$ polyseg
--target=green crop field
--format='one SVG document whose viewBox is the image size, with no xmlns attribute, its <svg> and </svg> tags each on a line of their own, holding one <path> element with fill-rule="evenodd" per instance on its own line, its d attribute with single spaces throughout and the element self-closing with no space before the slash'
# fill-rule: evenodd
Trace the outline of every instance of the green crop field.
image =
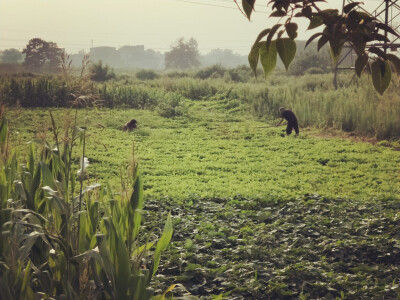
<svg viewBox="0 0 400 300">
<path fill-rule="evenodd" d="M 248 115 L 239 113 L 227 114 L 213 102 L 202 101 L 191 104 L 187 116 L 173 119 L 163 118 L 151 111 L 97 109 L 99 110 L 78 110 L 78 125 L 87 127 L 87 154 L 90 164 L 89 173 L 92 180 L 118 184 L 121 172 L 132 154 L 133 145 L 145 182 L 144 189 L 146 198 L 153 199 L 169 198 L 183 201 L 192 197 L 209 198 L 226 198 L 240 195 L 247 198 L 258 199 L 292 199 L 303 195 L 316 193 L 323 196 L 349 198 L 356 200 L 387 199 L 398 199 L 399 189 L 400 152 L 384 147 L 360 142 L 356 143 L 344 138 L 323 138 L 318 136 L 318 132 L 304 128 L 299 137 L 291 136 L 287 137 L 284 133 L 285 127 L 268 127 L 274 122 L 266 123 L 255 120 Z M 10 127 L 15 129 L 13 138 L 21 144 L 34 138 L 36 128 L 50 128 L 50 118 L 46 110 L 10 111 Z M 131 117 L 138 120 L 138 129 L 131 132 L 125 132 L 120 129 Z M 56 110 L 54 114 L 62 127 L 64 115 L 69 114 L 73 117 L 74 111 Z"/>
<path fill-rule="evenodd" d="M 396 263 L 400 257 L 399 228 L 399 190 L 400 152 L 384 143 L 373 144 L 353 141 L 343 135 L 328 137 L 316 129 L 302 128 L 299 136 L 285 136 L 283 127 L 270 127 L 273 122 L 261 122 L 239 108 L 229 111 L 230 101 L 185 101 L 185 114 L 175 118 L 163 118 L 156 110 L 82 109 L 77 111 L 77 126 L 87 127 L 86 154 L 90 162 L 88 183 L 98 182 L 117 187 L 125 180 L 128 164 L 134 150 L 144 184 L 144 231 L 159 234 L 168 212 L 172 213 L 174 230 L 171 244 L 162 256 L 158 275 L 152 285 L 161 294 L 171 283 L 182 283 L 191 294 L 207 299 L 314 299 L 319 297 L 348 299 L 371 298 L 396 298 L 400 291 L 399 284 L 400 270 Z M 45 136 L 52 141 L 51 123 L 48 111 L 39 109 L 12 109 L 7 112 L 13 146 L 22 152 L 28 141 Z M 53 114 L 60 132 L 64 126 L 75 119 L 75 110 L 54 109 Z M 132 118 L 138 120 L 138 128 L 131 132 L 121 131 L 123 124 Z M 79 152 L 72 156 L 77 170 L 79 162 Z M 184 293 L 177 288 L 174 294 Z"/>
</svg>

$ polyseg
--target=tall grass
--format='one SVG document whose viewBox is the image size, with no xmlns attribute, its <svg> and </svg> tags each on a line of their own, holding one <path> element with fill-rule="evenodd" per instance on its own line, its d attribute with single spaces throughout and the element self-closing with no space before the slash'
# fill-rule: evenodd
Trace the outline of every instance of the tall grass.
<svg viewBox="0 0 400 300">
<path fill-rule="evenodd" d="M 332 87 L 330 75 L 307 75 L 302 77 L 287 77 L 285 85 L 264 84 L 242 85 L 234 91 L 233 96 L 237 97 L 248 104 L 251 112 L 258 117 L 278 118 L 278 107 L 283 106 L 291 109 L 296 113 L 301 126 L 312 126 L 320 128 L 330 127 L 349 132 L 356 132 L 363 135 L 374 135 L 381 139 L 400 137 L 400 89 L 394 85 L 381 97 L 377 94 L 368 78 L 357 80 L 350 86 L 346 85 L 336 90 Z"/>
<path fill-rule="evenodd" d="M 289 76 L 276 73 L 266 81 L 262 79 L 247 78 L 248 82 L 235 82 L 226 71 L 222 77 L 201 79 L 194 73 L 184 77 L 171 77 L 169 73 L 159 75 L 156 79 L 143 81 L 133 76 L 123 75 L 119 80 L 98 84 L 86 81 L 85 85 L 67 84 L 61 77 L 0 77 L 0 102 L 10 105 L 18 104 L 28 107 L 70 107 L 78 95 L 88 95 L 92 98 L 100 100 L 103 106 L 111 108 L 122 107 L 140 109 L 158 109 L 163 116 L 172 116 L 181 115 L 183 110 L 181 103 L 184 99 L 197 100 L 230 101 L 243 103 L 254 116 L 261 118 L 277 118 L 278 107 L 282 106 L 292 109 L 298 117 L 301 126 L 328 127 L 373 136 L 383 139 L 399 137 L 400 112 L 399 88 L 394 85 L 381 97 L 375 92 L 367 75 L 360 79 L 352 79 L 352 74 L 340 74 L 341 87 L 335 91 L 332 82 L 332 74 L 325 74 L 297 76 Z"/>
</svg>

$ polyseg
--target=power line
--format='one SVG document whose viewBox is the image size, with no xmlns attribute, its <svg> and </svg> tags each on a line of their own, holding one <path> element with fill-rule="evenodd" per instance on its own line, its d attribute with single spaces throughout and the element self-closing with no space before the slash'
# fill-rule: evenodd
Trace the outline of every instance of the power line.
<svg viewBox="0 0 400 300">
<path fill-rule="evenodd" d="M 223 8 L 227 9 L 231 9 L 238 10 L 238 7 L 219 5 L 207 3 L 203 3 L 194 1 L 186 0 L 170 0 L 173 1 L 182 2 L 192 4 L 208 6 Z M 269 13 L 270 12 L 257 10 L 256 12 L 267 13 Z M 218 0 L 220 1 L 222 0 Z"/>
<path fill-rule="evenodd" d="M 233 0 L 212 0 L 215 1 L 226 2 L 231 3 L 235 1 Z M 255 8 L 256 6 L 259 7 L 265 8 L 265 6 L 264 5 L 260 5 L 255 3 L 254 6 Z"/>
</svg>

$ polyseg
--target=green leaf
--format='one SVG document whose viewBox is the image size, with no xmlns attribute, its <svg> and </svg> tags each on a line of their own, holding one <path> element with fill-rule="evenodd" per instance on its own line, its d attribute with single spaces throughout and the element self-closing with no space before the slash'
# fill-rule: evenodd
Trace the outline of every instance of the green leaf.
<svg viewBox="0 0 400 300">
<path fill-rule="evenodd" d="M 34 148 L 33 144 L 30 144 L 29 147 L 29 151 L 28 162 L 27 166 L 30 173 L 33 174 L 34 170 L 35 163 L 34 154 Z"/>
<path fill-rule="evenodd" d="M 343 7 L 343 12 L 347 14 L 348 13 L 355 7 L 359 5 L 360 4 L 362 4 L 362 2 L 352 2 L 354 3 L 347 4 L 347 5 Z"/>
<path fill-rule="evenodd" d="M 133 258 L 134 257 L 138 256 L 142 254 L 142 252 L 150 250 L 153 247 L 154 243 L 152 242 L 148 243 L 145 243 L 147 244 L 140 246 L 141 247 L 135 249 L 132 253 Z"/>
<path fill-rule="evenodd" d="M 302 15 L 309 19 L 313 18 L 312 17 L 312 10 L 310 6 L 305 6 L 301 11 Z"/>
<path fill-rule="evenodd" d="M 250 20 L 250 18 L 251 14 L 254 9 L 255 0 L 242 0 L 242 6 L 245 13 L 248 19 Z"/>
<path fill-rule="evenodd" d="M 45 186 L 49 186 L 53 189 L 56 189 L 56 186 L 50 169 L 45 163 L 41 162 L 40 163 L 40 164 L 42 172 L 42 185 Z"/>
<path fill-rule="evenodd" d="M 271 31 L 271 30 L 269 27 L 268 29 L 264 29 L 264 30 L 260 32 L 255 42 L 254 43 L 253 47 L 257 45 L 259 41 L 261 41 L 262 38 L 268 35 Z"/>
<path fill-rule="evenodd" d="M 289 67 L 295 56 L 296 52 L 296 44 L 292 39 L 288 38 L 281 38 L 283 39 L 279 39 L 276 41 L 276 45 L 277 51 L 281 59 L 285 66 L 285 67 L 287 71 Z"/>
<path fill-rule="evenodd" d="M 270 17 L 281 17 L 286 16 L 286 12 L 282 10 L 277 10 L 270 14 Z"/>
<path fill-rule="evenodd" d="M 156 249 L 154 255 L 154 259 L 149 279 L 153 277 L 157 270 L 159 265 L 161 254 L 162 251 L 166 249 L 171 239 L 173 231 L 172 220 L 170 212 L 169 214 L 166 221 L 162 235 L 157 244 Z"/>
<path fill-rule="evenodd" d="M 266 43 L 264 41 L 262 44 L 260 48 L 260 60 L 264 70 L 265 77 L 267 77 L 274 69 L 276 65 L 277 55 L 276 41 L 271 42 L 271 43 L 269 48 L 266 47 Z"/>
<path fill-rule="evenodd" d="M 318 41 L 318 52 L 329 40 L 329 36 L 325 35 L 322 35 L 320 39 Z"/>
<path fill-rule="evenodd" d="M 38 163 L 32 180 L 29 193 L 30 193 L 30 203 L 28 203 L 28 207 L 32 209 L 37 208 L 34 202 L 34 198 L 36 193 L 38 190 L 40 185 L 41 171 L 40 164 Z"/>
<path fill-rule="evenodd" d="M 124 241 L 118 232 L 117 228 L 114 226 L 113 222 L 108 219 L 104 218 L 103 220 L 109 234 L 112 246 L 110 246 L 111 257 L 114 257 L 113 262 L 115 270 L 115 279 L 116 299 L 129 299 L 128 295 L 129 285 L 129 280 L 131 273 L 129 259 L 129 254 L 126 246 Z"/>
<path fill-rule="evenodd" d="M 382 50 L 376 47 L 370 47 L 369 50 L 369 52 L 373 53 L 382 58 L 385 60 L 387 59 L 386 53 Z"/>
<path fill-rule="evenodd" d="M 394 29 L 387 25 L 383 23 L 376 22 L 375 25 L 378 28 L 388 32 L 396 36 L 396 37 L 400 37 L 400 36 Z"/>
<path fill-rule="evenodd" d="M 355 62 L 355 70 L 358 77 L 361 77 L 362 71 L 364 70 L 366 63 L 367 65 L 368 60 L 368 56 L 366 55 L 361 55 L 363 56 L 358 56 Z"/>
<path fill-rule="evenodd" d="M 387 61 L 375 60 L 371 65 L 371 72 L 373 84 L 377 92 L 382 95 L 389 85 L 390 84 L 391 76 L 391 71 L 389 63 Z"/>
<path fill-rule="evenodd" d="M 343 41 L 340 39 L 330 39 L 329 42 L 331 50 L 331 55 L 335 63 L 335 65 L 338 60 L 341 54 L 343 47 L 344 41 Z"/>
<path fill-rule="evenodd" d="M 259 59 L 259 52 L 260 46 L 264 44 L 265 42 L 263 43 L 258 43 L 252 47 L 250 52 L 248 56 L 248 60 L 251 68 L 256 77 L 257 77 L 257 67 Z"/>
<path fill-rule="evenodd" d="M 6 119 L 2 119 L 0 123 L 0 149 L 2 149 L 3 148 L 5 144 L 7 139 L 8 127 L 8 123 Z"/>
<path fill-rule="evenodd" d="M 266 48 L 269 48 L 271 43 L 272 39 L 276 32 L 282 24 L 277 24 L 273 26 L 270 33 L 268 35 L 266 43 Z"/>
<path fill-rule="evenodd" d="M 307 29 L 308 30 L 310 30 L 318 27 L 322 25 L 323 25 L 323 20 L 321 16 L 315 15 L 311 17 L 310 23 Z"/>
<path fill-rule="evenodd" d="M 286 31 L 290 39 L 294 40 L 297 36 L 298 35 L 297 33 L 298 25 L 295 23 L 288 23 L 284 26 L 286 27 Z"/>
<path fill-rule="evenodd" d="M 0 167 L 0 208 L 4 210 L 7 204 L 8 196 L 7 194 L 8 186 L 7 176 L 5 172 L 3 167 Z M 0 224 L 1 227 L 2 224 Z M 1 223 L 1 219 L 0 222 Z"/>
<path fill-rule="evenodd" d="M 21 261 L 25 260 L 28 256 L 31 250 L 37 239 L 40 235 L 41 234 L 35 231 L 28 235 L 24 236 L 22 240 L 23 241 L 22 245 L 18 251 L 18 259 L 22 260 Z"/>
<path fill-rule="evenodd" d="M 285 31 L 286 30 L 281 30 L 278 32 L 277 39 L 280 39 Z"/>
<path fill-rule="evenodd" d="M 21 299 L 33 299 L 34 295 L 34 294 L 30 286 L 31 272 L 31 260 L 29 260 L 24 271 L 23 279 L 20 292 L 21 294 Z"/>
<path fill-rule="evenodd" d="M 317 39 L 317 37 L 322 35 L 322 33 L 317 33 L 313 35 L 308 39 L 308 41 L 306 42 L 305 49 L 316 37 Z"/>
<path fill-rule="evenodd" d="M 88 227 L 87 229 L 88 223 L 87 225 L 87 220 L 85 212 L 81 211 L 83 212 L 79 212 L 78 217 L 78 222 L 80 222 L 79 233 L 79 242 L 78 240 L 79 248 L 79 253 L 83 253 L 86 250 L 88 250 L 88 246 L 90 241 L 88 241 L 86 232 L 87 233 Z"/>
<path fill-rule="evenodd" d="M 400 75 L 400 58 L 395 55 L 391 54 L 386 54 L 388 61 L 393 65 L 395 72 L 396 70 L 397 75 Z"/>
</svg>

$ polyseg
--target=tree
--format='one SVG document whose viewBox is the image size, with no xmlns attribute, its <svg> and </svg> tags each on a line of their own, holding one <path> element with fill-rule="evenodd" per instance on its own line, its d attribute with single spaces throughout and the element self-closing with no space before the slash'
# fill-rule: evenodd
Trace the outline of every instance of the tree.
<svg viewBox="0 0 400 300">
<path fill-rule="evenodd" d="M 288 71 L 292 75 L 303 75 L 307 73 L 329 73 L 332 69 L 332 61 L 329 52 L 328 47 L 323 47 L 320 52 L 313 48 L 308 48 L 303 51 L 299 51 L 290 66 Z M 298 41 L 297 44 L 301 50 L 305 45 L 305 41 Z"/>
<path fill-rule="evenodd" d="M 287 70 L 296 53 L 296 40 L 298 25 L 292 20 L 297 17 L 307 18 L 310 22 L 308 29 L 313 29 L 322 26 L 323 30 L 315 34 L 307 41 L 306 46 L 310 44 L 314 39 L 318 38 L 318 51 L 324 44 L 329 44 L 331 54 L 334 64 L 338 62 L 345 44 L 351 46 L 357 55 L 355 66 L 356 75 L 361 76 L 364 69 L 370 70 L 374 87 L 382 95 L 391 82 L 392 68 L 400 75 L 400 60 L 396 55 L 386 53 L 390 41 L 387 34 L 399 37 L 395 30 L 364 11 L 359 10 L 361 2 L 353 2 L 343 7 L 342 14 L 336 9 L 320 9 L 317 4 L 320 0 L 271 0 L 273 10 L 269 17 L 277 17 L 286 21 L 261 31 L 252 47 L 248 59 L 254 74 L 260 60 L 266 77 L 275 67 L 278 54 Z M 250 19 L 256 0 L 242 0 L 243 13 Z M 238 6 L 237 0 L 234 0 Z M 385 51 L 379 48 L 383 47 Z"/>
<path fill-rule="evenodd" d="M 58 71 L 59 65 L 63 51 L 58 47 L 56 43 L 51 42 L 47 42 L 39 38 L 35 38 L 30 40 L 25 49 L 21 52 L 26 55 L 25 58 L 24 64 L 27 69 L 34 71 L 42 71 L 46 70 L 52 72 Z"/>
<path fill-rule="evenodd" d="M 198 45 L 196 40 L 192 38 L 187 42 L 182 36 L 176 43 L 176 44 L 171 47 L 171 51 L 165 53 L 165 65 L 166 69 L 172 68 L 183 69 L 188 69 L 199 66 L 200 64 L 199 60 L 199 56 Z"/>
<path fill-rule="evenodd" d="M 2 63 L 6 63 L 13 64 L 19 63 L 22 59 L 22 55 L 21 52 L 16 49 L 12 48 L 4 50 L 1 54 L 0 59 L 1 64 Z"/>
<path fill-rule="evenodd" d="M 209 66 L 219 64 L 225 67 L 232 68 L 241 65 L 245 64 L 247 60 L 247 57 L 235 53 L 230 49 L 213 49 L 208 53 L 202 56 L 201 59 L 202 65 Z"/>
</svg>

